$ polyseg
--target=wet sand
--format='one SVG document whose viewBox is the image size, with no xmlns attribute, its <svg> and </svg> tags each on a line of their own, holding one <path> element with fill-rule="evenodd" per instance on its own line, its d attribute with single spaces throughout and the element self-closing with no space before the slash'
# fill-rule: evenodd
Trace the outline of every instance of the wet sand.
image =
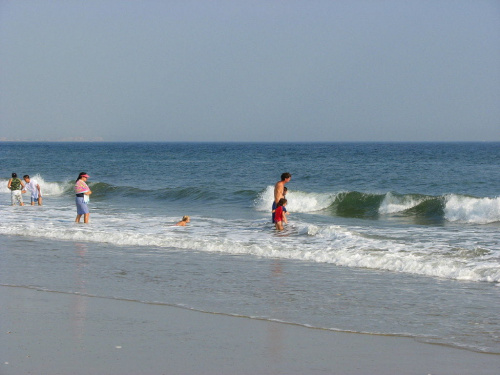
<svg viewBox="0 0 500 375">
<path fill-rule="evenodd" d="M 0 352 L 0 373 L 5 375 L 46 374 L 90 375 L 103 374 L 336 374 L 497 374 L 500 367 L 500 355 L 478 353 L 444 346 L 421 343 L 409 338 L 342 333 L 313 329 L 281 323 L 193 311 L 166 305 L 145 304 L 138 302 L 42 291 L 16 287 L 0 286 L 1 329 Z"/>
</svg>

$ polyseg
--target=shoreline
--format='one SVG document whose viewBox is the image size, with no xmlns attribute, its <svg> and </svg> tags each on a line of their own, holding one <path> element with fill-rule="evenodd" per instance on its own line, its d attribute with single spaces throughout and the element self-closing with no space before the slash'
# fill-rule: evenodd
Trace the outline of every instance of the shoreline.
<svg viewBox="0 0 500 375">
<path fill-rule="evenodd" d="M 249 374 L 423 374 L 455 374 L 459 373 L 496 374 L 500 363 L 500 355 L 481 353 L 440 345 L 419 342 L 412 338 L 329 331 L 284 323 L 197 311 L 166 305 L 145 304 L 139 302 L 45 291 L 9 286 L 0 286 L 0 304 L 2 312 L 2 348 L 0 362 L 0 373 L 7 375 L 34 374 Z"/>
</svg>

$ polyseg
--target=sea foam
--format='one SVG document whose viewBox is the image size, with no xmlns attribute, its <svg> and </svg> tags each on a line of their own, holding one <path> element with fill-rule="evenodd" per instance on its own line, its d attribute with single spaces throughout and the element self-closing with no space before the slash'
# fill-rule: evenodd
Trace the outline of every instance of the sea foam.
<svg viewBox="0 0 500 375">
<path fill-rule="evenodd" d="M 384 214 L 391 214 L 405 211 L 414 207 L 423 202 L 426 198 L 420 198 L 418 199 L 413 196 L 399 196 L 392 193 L 393 192 L 388 192 L 385 196 L 379 208 L 379 213 Z"/>
<path fill-rule="evenodd" d="M 492 198 L 478 198 L 455 195 L 456 194 L 451 194 L 446 197 L 445 212 L 445 218 L 451 222 L 455 222 L 477 224 L 485 224 L 497 222 L 500 222 L 500 197 Z"/>
<path fill-rule="evenodd" d="M 337 194 L 331 193 L 310 193 L 299 191 L 294 191 L 290 189 L 286 195 L 288 201 L 287 206 L 287 210 L 291 212 L 297 212 L 304 213 L 320 211 L 327 208 L 335 201 Z M 274 186 L 268 186 L 257 198 L 255 201 L 255 208 L 259 211 L 271 211 L 272 202 L 274 201 Z"/>
<path fill-rule="evenodd" d="M 22 216 L 19 207 L 8 207 L 0 217 L 0 234 L 57 240 L 100 243 L 137 248 L 137 252 L 146 255 L 151 248 L 160 251 L 170 251 L 174 249 L 274 258 L 289 259 L 308 262 L 328 263 L 340 266 L 372 269 L 470 281 L 500 282 L 500 268 L 498 264 L 499 249 L 495 249 L 494 240 L 488 231 L 473 233 L 485 244 L 483 249 L 475 248 L 476 239 L 469 244 L 469 233 L 457 239 L 457 234 L 444 228 L 428 228 L 421 236 L 417 235 L 409 238 L 407 228 L 396 233 L 394 228 L 386 229 L 373 229 L 369 227 L 347 227 L 339 225 L 313 224 L 296 219 L 282 234 L 277 234 L 264 220 L 230 220 L 193 217 L 193 225 L 181 228 L 165 224 L 165 220 L 172 223 L 177 219 L 129 213 L 123 217 L 102 212 L 93 212 L 90 225 L 75 225 L 73 207 L 24 209 Z"/>
<path fill-rule="evenodd" d="M 71 186 L 70 182 L 50 182 L 46 181 L 41 175 L 37 174 L 29 177 L 34 180 L 39 184 L 43 196 L 59 196 L 65 193 Z M 0 193 L 11 193 L 7 186 L 9 179 L 0 179 Z M 24 182 L 21 175 L 20 179 Z"/>
</svg>

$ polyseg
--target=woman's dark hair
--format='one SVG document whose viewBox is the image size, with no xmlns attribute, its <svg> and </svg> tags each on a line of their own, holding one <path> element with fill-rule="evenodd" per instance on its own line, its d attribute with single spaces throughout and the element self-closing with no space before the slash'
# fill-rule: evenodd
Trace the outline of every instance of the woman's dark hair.
<svg viewBox="0 0 500 375">
<path fill-rule="evenodd" d="M 81 177 L 87 174 L 86 172 L 80 172 L 80 173 L 78 177 L 75 182 L 76 182 L 81 179 Z"/>
</svg>

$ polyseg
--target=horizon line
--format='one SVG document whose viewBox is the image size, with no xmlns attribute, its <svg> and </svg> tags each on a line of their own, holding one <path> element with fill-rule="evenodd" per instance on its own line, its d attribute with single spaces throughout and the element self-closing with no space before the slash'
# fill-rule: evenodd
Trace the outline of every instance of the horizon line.
<svg viewBox="0 0 500 375">
<path fill-rule="evenodd" d="M 0 139 L 0 143 L 93 143 L 97 144 L 100 143 L 104 144 L 115 143 L 181 143 L 224 143 L 247 144 L 287 144 L 285 143 L 294 144 L 307 144 L 316 143 L 320 144 L 333 143 L 498 143 L 500 140 L 455 140 L 451 141 L 435 140 L 362 140 L 326 141 L 117 141 L 95 140 L 12 140 Z"/>
</svg>

